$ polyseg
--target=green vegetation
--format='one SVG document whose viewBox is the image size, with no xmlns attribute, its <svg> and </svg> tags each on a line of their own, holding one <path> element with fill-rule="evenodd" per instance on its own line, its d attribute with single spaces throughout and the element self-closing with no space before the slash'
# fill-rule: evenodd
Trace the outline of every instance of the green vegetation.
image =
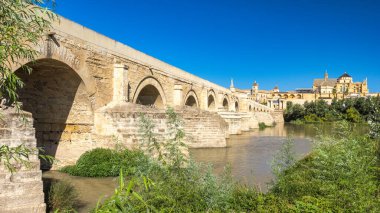
<svg viewBox="0 0 380 213">
<path fill-rule="evenodd" d="M 18 99 L 17 90 L 23 86 L 23 83 L 20 78 L 15 75 L 12 69 L 13 65 L 21 68 L 30 73 L 32 69 L 21 62 L 26 61 L 34 61 L 38 55 L 38 51 L 34 48 L 51 26 L 51 22 L 55 20 L 57 16 L 49 10 L 38 6 L 44 4 L 45 0 L 20 0 L 16 1 L 12 0 L 1 0 L 0 7 L 1 14 L 0 23 L 0 94 L 2 98 L 6 98 L 8 104 L 16 104 L 16 108 L 20 106 L 17 102 Z"/>
<path fill-rule="evenodd" d="M 253 187 L 248 187 L 232 180 L 228 167 L 222 176 L 213 176 L 211 167 L 189 161 L 178 168 L 171 163 L 164 164 L 155 160 L 149 161 L 149 169 L 142 175 L 135 175 L 128 178 L 120 177 L 121 187 L 115 190 L 115 194 L 96 207 L 95 212 L 109 212 L 117 210 L 124 212 L 214 212 L 376 212 L 380 211 L 379 182 L 379 147 L 378 140 L 365 136 L 354 136 L 348 122 L 339 122 L 335 137 L 320 136 L 315 142 L 311 154 L 299 161 L 294 158 L 293 140 L 287 140 L 273 162 L 273 171 L 276 177 L 268 193 L 265 194 Z"/>
<path fill-rule="evenodd" d="M 49 191 L 48 200 L 48 209 L 54 210 L 56 212 L 75 212 L 75 206 L 78 202 L 78 194 L 73 185 L 65 181 L 59 181 L 52 183 L 52 184 Z"/>
<path fill-rule="evenodd" d="M 17 102 L 18 98 L 17 90 L 23 86 L 23 82 L 15 74 L 11 68 L 20 67 L 27 72 L 31 73 L 31 68 L 19 62 L 26 61 L 34 61 L 38 55 L 38 51 L 34 48 L 43 36 L 50 28 L 52 23 L 57 17 L 54 13 L 37 5 L 42 5 L 47 2 L 41 0 L 0 0 L 0 9 L 1 13 L 0 18 L 0 99 L 5 101 L 7 105 L 14 105 L 18 113 L 21 105 Z M 0 161 L 9 171 L 14 172 L 19 165 L 29 166 L 29 156 L 35 153 L 35 149 L 31 149 L 23 144 L 16 147 L 10 147 L 4 144 L 0 148 Z M 53 159 L 41 154 L 41 158 L 48 158 L 49 161 Z"/>
<path fill-rule="evenodd" d="M 268 127 L 264 122 L 260 122 L 259 125 L 259 130 L 263 130 Z"/>
<path fill-rule="evenodd" d="M 99 177 L 118 176 L 121 169 L 128 175 L 136 173 L 136 172 L 145 169 L 140 167 L 147 164 L 148 158 L 140 151 L 130 150 L 126 149 L 120 150 L 116 150 L 101 148 L 97 148 L 83 154 L 78 160 L 76 164 L 72 166 L 67 166 L 62 168 L 61 171 L 69 174 L 74 176 L 95 177 Z"/>
<path fill-rule="evenodd" d="M 322 136 L 315 141 L 313 149 L 310 155 L 281 172 L 276 174 L 276 181 L 271 191 L 272 194 L 292 205 L 297 209 L 302 211 L 325 212 L 376 212 L 380 210 L 380 200 L 378 188 L 379 181 L 378 177 L 379 171 L 377 154 L 378 156 L 379 149 L 377 141 L 371 139 L 367 136 L 355 136 L 348 122 L 340 122 L 336 131 L 336 136 L 332 137 L 328 137 Z"/>
<path fill-rule="evenodd" d="M 39 152 L 42 153 L 45 151 L 41 148 L 31 148 L 22 144 L 15 147 L 10 147 L 6 145 L 1 145 L 0 148 L 0 162 L 6 169 L 12 173 L 17 171 L 22 166 L 29 168 L 31 165 L 29 158 L 34 155 L 38 155 L 40 159 L 52 164 L 54 160 L 54 157 L 48 155 L 38 154 Z"/>
<path fill-rule="evenodd" d="M 284 118 L 286 122 L 290 122 L 296 124 L 311 123 L 330 122 L 334 122 L 338 121 L 345 120 L 356 123 L 360 123 L 368 121 L 371 115 L 378 113 L 380 106 L 380 97 L 371 97 L 367 98 L 361 97 L 361 98 L 338 100 L 334 99 L 330 105 L 323 100 L 319 100 L 314 102 L 305 102 L 304 105 L 296 104 L 291 103 L 293 102 L 287 102 L 287 108 L 284 113 Z"/>
<path fill-rule="evenodd" d="M 157 142 L 156 136 L 153 130 L 155 126 L 152 120 L 144 114 L 140 114 L 139 126 L 142 137 L 140 141 L 140 148 L 148 153 L 156 159 L 163 165 L 170 165 L 175 168 L 179 168 L 188 162 L 188 158 L 186 154 L 188 152 L 188 148 L 184 141 L 186 135 L 182 127 L 183 126 L 182 119 L 176 114 L 172 108 L 168 108 L 166 112 L 167 122 L 167 126 L 168 132 L 166 136 L 169 140 Z"/>
<path fill-rule="evenodd" d="M 167 113 L 168 123 L 170 125 L 167 142 L 158 143 L 152 129 L 146 126 L 154 127 L 154 122 L 147 116 L 141 114 L 140 125 L 141 131 L 145 128 L 146 134 L 142 134 L 141 146 L 152 158 L 138 154 L 144 160 L 128 163 L 129 159 L 117 164 L 112 161 L 113 165 L 123 165 L 112 170 L 114 176 L 119 168 L 119 186 L 111 197 L 98 204 L 94 212 L 234 212 L 380 212 L 380 196 L 378 187 L 380 183 L 379 154 L 379 117 L 368 117 L 372 121 L 371 130 L 371 136 L 353 134 L 352 128 L 346 120 L 337 123 L 334 137 L 319 136 L 314 142 L 312 152 L 300 161 L 296 160 L 294 153 L 293 140 L 289 139 L 284 142 L 282 148 L 273 160 L 272 167 L 275 178 L 271 184 L 268 192 L 264 194 L 258 189 L 241 184 L 233 180 L 229 166 L 221 176 L 213 175 L 211 166 L 193 162 L 188 159 L 186 150 L 184 145 L 186 137 L 182 129 L 181 119 L 170 109 Z M 93 154 L 85 153 L 78 162 L 84 159 L 92 164 L 84 164 L 80 169 L 85 170 L 92 165 L 109 165 L 110 160 L 118 157 L 111 157 L 117 153 L 132 152 L 122 149 L 117 151 L 100 149 L 96 149 Z M 99 174 L 96 170 L 88 169 L 85 175 L 90 176 L 88 172 Z M 106 171 L 105 166 L 101 169 Z M 104 172 L 100 174 L 109 174 Z"/>
</svg>

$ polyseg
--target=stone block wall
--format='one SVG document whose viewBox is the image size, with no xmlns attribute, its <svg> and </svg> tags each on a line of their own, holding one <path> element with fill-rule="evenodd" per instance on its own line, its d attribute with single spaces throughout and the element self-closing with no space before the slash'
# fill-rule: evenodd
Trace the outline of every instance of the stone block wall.
<svg viewBox="0 0 380 213">
<path fill-rule="evenodd" d="M 228 134 L 241 134 L 242 132 L 243 126 L 241 117 L 238 113 L 232 112 L 219 112 L 219 114 L 228 124 Z"/>
<path fill-rule="evenodd" d="M 274 111 L 270 113 L 276 123 L 284 123 L 284 120 L 283 111 L 281 110 L 277 111 Z"/>
<path fill-rule="evenodd" d="M 255 112 L 256 117 L 259 123 L 264 123 L 268 126 L 273 126 L 273 125 L 275 121 L 273 117 L 272 118 L 271 114 L 264 112 Z"/>
<path fill-rule="evenodd" d="M 229 137 L 226 134 L 228 128 L 228 124 L 216 113 L 188 108 L 178 111 L 179 115 L 181 115 L 184 121 L 184 128 L 186 132 L 189 136 L 189 146 L 193 148 L 221 147 L 226 147 L 226 137 Z"/>
<path fill-rule="evenodd" d="M 4 167 L 2 161 L 0 165 L 0 212 L 5 213 L 22 213 L 27 212 L 44 213 L 46 208 L 44 201 L 44 197 L 42 179 L 42 173 L 40 169 L 40 163 L 37 155 L 30 156 L 30 167 L 19 166 L 18 170 L 16 172 L 12 173 Z M 35 130 L 32 126 L 33 119 L 30 113 L 23 113 L 28 123 L 23 122 L 18 115 L 13 112 L 15 110 L 11 109 L 9 110 L 0 110 L 2 118 L 0 121 L 0 146 L 7 145 L 13 147 L 23 144 L 28 147 L 36 148 Z"/>
<path fill-rule="evenodd" d="M 139 140 L 142 136 L 139 132 L 139 115 L 142 113 L 151 118 L 155 125 L 154 132 L 159 140 L 164 140 L 168 132 L 166 122 L 166 115 L 164 110 L 128 103 L 123 103 L 111 106 L 107 106 L 98 112 L 95 113 L 95 133 L 99 135 L 108 135 L 108 137 L 115 137 L 120 142 L 130 148 L 137 148 Z M 183 128 L 186 130 L 188 145 L 191 147 L 225 147 L 226 145 L 225 133 L 227 128 L 227 124 L 218 114 L 189 108 L 180 108 L 175 110 L 182 119 L 184 124 Z"/>
</svg>

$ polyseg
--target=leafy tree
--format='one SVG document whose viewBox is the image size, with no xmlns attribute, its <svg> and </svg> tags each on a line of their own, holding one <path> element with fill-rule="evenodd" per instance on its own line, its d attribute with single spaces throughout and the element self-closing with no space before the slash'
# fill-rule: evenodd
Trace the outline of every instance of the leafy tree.
<svg viewBox="0 0 380 213">
<path fill-rule="evenodd" d="M 24 70 L 30 73 L 32 69 L 22 63 L 25 61 L 34 61 L 39 53 L 35 47 L 44 35 L 50 28 L 52 23 L 58 17 L 48 9 L 40 7 L 46 3 L 44 0 L 0 0 L 0 97 L 9 105 L 14 104 L 18 112 L 20 108 L 20 104 L 16 101 L 18 100 L 17 90 L 23 86 L 21 79 L 15 75 L 12 69 L 15 67 L 20 67 Z M 29 155 L 34 153 L 35 150 L 22 145 L 12 148 L 7 145 L 1 145 L 0 160 L 12 173 L 14 169 L 13 163 L 20 163 L 26 166 L 29 164 Z M 41 156 L 44 158 L 48 156 Z"/>
<path fill-rule="evenodd" d="M 35 47 L 44 35 L 51 27 L 52 22 L 58 17 L 48 9 L 40 7 L 46 3 L 44 0 L 0 0 L 0 77 L 0 94 L 2 98 L 6 98 L 8 104 L 16 104 L 17 109 L 19 109 L 19 104 L 17 104 L 18 95 L 17 94 L 17 90 L 23 86 L 21 79 L 14 74 L 12 67 L 20 67 L 27 72 L 31 72 L 31 68 L 23 64 L 24 61 L 32 61 L 36 59 L 38 52 Z"/>
<path fill-rule="evenodd" d="M 304 117 L 305 113 L 305 109 L 302 105 L 298 104 L 293 104 L 292 102 L 288 102 L 287 105 L 287 107 L 284 113 L 284 120 L 287 122 L 294 120 L 302 119 Z"/>
</svg>

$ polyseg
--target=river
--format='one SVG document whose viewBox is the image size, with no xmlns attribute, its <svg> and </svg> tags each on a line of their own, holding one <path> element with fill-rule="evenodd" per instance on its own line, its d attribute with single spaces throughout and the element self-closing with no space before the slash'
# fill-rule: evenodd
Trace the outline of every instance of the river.
<svg viewBox="0 0 380 213">
<path fill-rule="evenodd" d="M 271 172 L 271 163 L 275 155 L 280 149 L 283 142 L 289 138 L 294 139 L 294 150 L 298 159 L 306 155 L 311 149 L 313 140 L 319 131 L 329 134 L 334 134 L 333 129 L 331 124 L 316 125 L 304 125 L 280 124 L 273 127 L 267 128 L 263 130 L 255 130 L 239 135 L 233 135 L 228 139 L 226 148 L 213 148 L 191 149 L 190 153 L 193 159 L 198 162 L 209 163 L 213 165 L 215 173 L 220 174 L 223 170 L 225 166 L 229 164 L 232 168 L 232 174 L 235 179 L 250 185 L 257 185 L 263 192 L 267 191 L 267 184 L 272 180 L 273 176 Z M 117 178 L 93 178 L 75 177 L 55 171 L 50 171 L 42 173 L 45 184 L 52 180 L 66 180 L 72 183 L 79 193 L 80 205 L 79 212 L 87 212 L 94 208 L 99 198 L 111 196 L 117 184 Z M 358 126 L 354 129 L 357 134 L 363 134 L 367 131 L 365 126 Z"/>
</svg>

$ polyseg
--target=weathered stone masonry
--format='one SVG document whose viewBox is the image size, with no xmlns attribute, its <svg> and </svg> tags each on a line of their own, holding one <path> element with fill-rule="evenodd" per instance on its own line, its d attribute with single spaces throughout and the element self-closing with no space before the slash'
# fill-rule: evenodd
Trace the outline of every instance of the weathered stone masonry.
<svg viewBox="0 0 380 213">
<path fill-rule="evenodd" d="M 3 163 L 0 164 L 0 212 L 45 212 L 44 198 L 42 180 L 42 173 L 40 169 L 40 162 L 36 155 L 32 155 L 30 158 L 30 167 L 28 168 L 22 166 L 18 166 L 18 171 L 14 173 L 10 173 L 8 169 L 3 166 Z M 35 148 L 36 146 L 35 132 L 32 126 L 32 117 L 30 113 L 23 113 L 27 123 L 25 123 L 20 119 L 19 115 L 15 114 L 13 109 L 11 110 L 6 110 L 0 109 L 1 116 L 0 123 L 0 145 L 6 145 L 13 147 L 23 144 L 28 147 Z"/>
</svg>

